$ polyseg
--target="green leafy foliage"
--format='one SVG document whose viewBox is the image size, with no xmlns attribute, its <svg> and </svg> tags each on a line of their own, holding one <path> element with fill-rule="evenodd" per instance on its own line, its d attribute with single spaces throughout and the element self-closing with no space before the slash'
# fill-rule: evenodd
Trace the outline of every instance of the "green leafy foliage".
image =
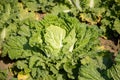
<svg viewBox="0 0 120 80">
<path fill-rule="evenodd" d="M 7 75 L 7 71 L 3 70 L 0 69 L 0 79 L 2 80 L 6 80 Z"/>
<path fill-rule="evenodd" d="M 44 13 L 46 12 L 50 12 L 53 6 L 55 6 L 55 3 L 52 2 L 55 0 L 20 0 L 20 2 L 24 4 L 28 9 L 30 11 L 40 11 Z"/>
<path fill-rule="evenodd" d="M 113 30 L 117 33 L 117 37 L 120 33 L 119 24 L 120 23 L 119 18 L 119 4 L 120 4 L 118 0 L 105 0 L 107 1 L 99 0 L 43 0 L 15 0 L 17 1 L 11 0 L 5 0 L 2 2 L 0 2 L 0 11 L 1 9 L 0 18 L 0 34 L 1 32 L 0 41 L 0 48 L 2 48 L 2 52 L 1 56 L 4 57 L 8 55 L 9 59 L 15 60 L 15 63 L 13 69 L 15 75 L 18 79 L 39 80 L 117 80 L 120 78 L 119 73 L 119 54 L 115 59 L 116 65 L 112 59 L 112 53 L 100 49 L 99 40 L 98 38 L 102 35 L 100 31 L 102 31 L 106 36 L 107 32 L 107 29 Z M 39 18 L 38 13 L 45 13 L 45 17 L 41 20 L 37 19 Z M 114 3 L 116 4 L 109 4 Z"/>
<path fill-rule="evenodd" d="M 115 59 L 115 62 L 112 67 L 111 66 L 109 70 L 108 68 L 107 74 L 108 72 L 108 76 L 109 76 L 111 80 L 119 80 L 120 78 L 120 71 L 119 73 L 120 67 L 120 61 L 119 63 L 120 56 L 120 52 Z"/>
<path fill-rule="evenodd" d="M 98 53 L 98 54 L 93 56 L 93 57 L 88 56 L 84 57 L 81 61 L 82 65 L 80 69 L 79 70 L 79 74 L 78 79 L 81 80 L 86 80 L 90 79 L 95 80 L 109 80 L 109 79 L 106 73 L 107 69 L 111 67 L 113 62 L 112 61 L 112 55 L 108 52 L 102 52 Z"/>
<path fill-rule="evenodd" d="M 92 25 L 96 25 L 102 30 L 103 34 L 104 35 L 108 37 L 108 38 L 112 36 L 117 37 L 118 37 L 120 33 L 119 34 L 119 30 L 120 28 L 118 26 L 120 22 L 120 9 L 119 11 L 120 5 L 119 0 L 105 0 L 107 1 L 101 0 L 70 0 L 74 6 L 74 8 L 75 6 L 77 10 L 76 11 L 74 10 L 70 11 L 75 15 L 76 15 L 81 22 L 88 23 Z M 115 33 L 112 35 L 110 35 L 110 31 L 113 32 Z M 111 4 L 112 3 L 114 4 Z M 75 12 L 72 12 L 73 11 Z"/>
<path fill-rule="evenodd" d="M 39 21 L 33 20 L 29 20 L 28 18 L 29 24 L 27 21 L 23 22 L 18 26 L 17 27 L 16 31 L 11 31 L 9 30 L 11 26 L 8 26 L 9 36 L 5 37 L 5 41 L 3 45 L 3 51 L 2 56 L 9 55 L 10 59 L 16 59 L 16 61 L 17 61 L 15 65 L 19 70 L 23 72 L 23 74 L 31 74 L 31 78 L 35 79 L 48 79 L 52 80 L 77 79 L 81 78 L 80 79 L 84 78 L 85 75 L 84 75 L 84 71 L 89 73 L 90 72 L 92 68 L 94 73 L 90 75 L 92 75 L 96 74 L 96 77 L 89 78 L 92 79 L 99 79 L 104 80 L 104 77 L 102 77 L 100 72 L 96 69 L 100 68 L 100 70 L 107 69 L 106 65 L 108 65 L 109 64 L 104 65 L 102 62 L 103 56 L 100 56 L 100 59 L 99 56 L 95 53 L 97 53 L 101 50 L 95 48 L 99 46 L 99 41 L 98 39 L 99 35 L 99 31 L 97 27 L 82 23 L 81 23 L 75 18 L 63 13 L 62 13 L 58 15 L 58 16 L 50 14 L 46 15 L 43 20 Z M 96 57 L 98 56 L 98 60 L 99 62 L 95 62 L 98 61 L 93 59 Z M 90 59 L 89 61 L 88 59 L 86 63 L 86 59 L 87 55 Z M 87 63 L 89 68 L 91 69 L 87 70 Z M 96 63 L 96 65 L 91 65 L 94 63 Z M 110 60 L 110 56 L 106 56 L 109 58 Z M 101 67 L 99 66 L 97 65 L 101 65 Z M 96 55 L 95 57 L 92 56 Z M 83 76 L 79 76 L 82 75 L 83 75 Z"/>
</svg>

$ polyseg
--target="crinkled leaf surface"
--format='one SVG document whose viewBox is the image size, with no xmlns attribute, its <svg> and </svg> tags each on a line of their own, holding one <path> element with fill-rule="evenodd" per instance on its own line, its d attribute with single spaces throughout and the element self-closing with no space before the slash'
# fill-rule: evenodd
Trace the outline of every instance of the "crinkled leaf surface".
<svg viewBox="0 0 120 80">
<path fill-rule="evenodd" d="M 57 54 L 63 46 L 63 39 L 64 39 L 66 35 L 66 31 L 60 27 L 52 25 L 50 25 L 50 26 L 46 28 L 45 40 L 46 46 L 47 50 L 46 48 L 47 53 L 49 53 L 55 56 L 57 56 Z M 47 51 L 48 50 L 50 51 Z"/>
</svg>

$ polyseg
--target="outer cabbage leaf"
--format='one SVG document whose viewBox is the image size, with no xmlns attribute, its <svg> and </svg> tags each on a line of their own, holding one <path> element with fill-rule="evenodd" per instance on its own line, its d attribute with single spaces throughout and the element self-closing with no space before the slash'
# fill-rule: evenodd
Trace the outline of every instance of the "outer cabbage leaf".
<svg viewBox="0 0 120 80">
<path fill-rule="evenodd" d="M 64 45 L 63 50 L 63 52 L 69 52 L 67 51 L 72 52 L 73 51 L 76 40 L 77 42 L 75 29 L 76 28 L 72 29 L 68 35 L 67 34 L 67 38 L 66 36 L 65 39 L 63 41 Z"/>
<path fill-rule="evenodd" d="M 116 19 L 113 26 L 115 27 L 112 29 L 116 30 L 120 35 L 120 29 L 119 24 L 120 26 L 120 20 L 118 19 Z"/>
<path fill-rule="evenodd" d="M 30 11 L 40 11 L 44 13 L 49 12 L 51 12 L 52 8 L 54 7 L 56 3 L 55 4 L 54 0 L 21 0 L 21 3 L 25 5 L 28 9 Z"/>
<path fill-rule="evenodd" d="M 40 32 L 36 33 L 33 33 L 31 34 L 31 38 L 29 40 L 29 44 L 31 47 L 36 46 L 40 47 L 40 46 L 42 43 L 43 42 L 41 38 Z"/>
<path fill-rule="evenodd" d="M 29 26 L 25 25 L 21 25 L 19 29 L 18 34 L 20 34 L 22 36 L 30 37 L 31 33 L 30 35 L 30 31 Z"/>
<path fill-rule="evenodd" d="M 13 65 L 15 66 L 19 69 L 21 69 L 21 72 L 25 72 L 23 73 L 28 74 L 32 71 L 28 68 L 28 64 L 27 60 L 20 60 L 22 61 L 18 61 Z"/>
<path fill-rule="evenodd" d="M 6 80 L 7 75 L 7 71 L 5 70 L 1 70 L 0 68 L 0 79 L 2 80 Z"/>
<path fill-rule="evenodd" d="M 35 19 L 35 15 L 34 11 L 29 12 L 29 10 L 28 9 L 23 7 L 24 5 L 22 3 L 18 3 L 17 8 L 18 6 L 19 14 L 17 15 L 21 21 L 22 20 L 29 18 Z"/>
<path fill-rule="evenodd" d="M 80 68 L 80 72 L 78 78 L 78 80 L 105 80 L 100 74 L 97 70 L 98 69 L 94 66 L 91 65 L 93 64 L 90 65 L 86 66 L 88 65 L 83 66 Z"/>
<path fill-rule="evenodd" d="M 98 39 L 99 33 L 99 29 L 95 26 L 91 26 L 83 23 L 83 25 L 81 22 L 80 27 L 79 26 L 76 30 L 77 35 L 76 36 L 77 40 L 74 47 L 73 51 L 76 55 L 76 53 L 80 53 L 81 55 L 78 56 L 84 55 L 91 54 L 92 54 L 98 50 L 97 48 L 96 50 L 96 46 L 98 46 L 99 40 Z M 94 52 L 90 53 L 88 52 L 91 52 L 91 50 Z M 85 53 L 82 53 L 83 52 Z"/>
<path fill-rule="evenodd" d="M 111 78 L 108 78 L 107 73 L 106 75 L 106 70 L 112 66 L 112 57 L 111 53 L 107 52 L 101 52 L 99 53 L 98 53 L 93 56 L 87 56 L 81 59 L 81 64 L 82 64 L 80 68 L 79 69 L 79 74 L 78 79 L 81 80 L 107 80 Z"/>
<path fill-rule="evenodd" d="M 117 56 L 115 58 L 115 62 L 107 71 L 108 77 L 112 80 L 119 80 L 120 78 L 120 51 Z"/>
<path fill-rule="evenodd" d="M 52 14 L 57 15 L 61 12 L 65 12 L 66 13 L 71 12 L 70 5 L 68 1 L 66 4 L 62 3 L 58 3 L 57 1 L 57 5 L 53 7 L 52 11 L 51 12 Z M 69 5 L 69 6 L 68 7 L 68 5 Z M 72 6 L 72 5 L 71 4 L 71 6 Z"/>
<path fill-rule="evenodd" d="M 5 3 L 6 2 L 5 0 L 2 4 L 0 1 L 1 9 L 3 8 L 3 10 L 1 10 L 0 19 L 0 28 L 4 27 L 3 26 L 2 24 L 6 23 L 6 20 L 7 22 L 10 17 L 10 13 L 11 9 L 10 3 L 6 3 L 6 6 Z"/>
<path fill-rule="evenodd" d="M 108 68 L 108 75 L 110 79 L 115 80 L 119 80 L 120 78 L 120 71 L 119 73 L 120 69 L 120 65 L 118 63 L 117 65 L 113 65 L 109 70 Z"/>
<path fill-rule="evenodd" d="M 3 49 L 2 53 L 3 51 L 2 56 L 5 56 L 7 53 L 9 55 L 10 59 L 17 59 L 21 57 L 24 51 L 24 46 L 26 45 L 27 41 L 25 37 L 18 37 L 20 36 L 14 37 L 13 36 L 11 37 L 7 40 L 6 44 L 3 44 Z M 11 48 L 12 48 L 12 49 L 11 50 Z"/>
</svg>

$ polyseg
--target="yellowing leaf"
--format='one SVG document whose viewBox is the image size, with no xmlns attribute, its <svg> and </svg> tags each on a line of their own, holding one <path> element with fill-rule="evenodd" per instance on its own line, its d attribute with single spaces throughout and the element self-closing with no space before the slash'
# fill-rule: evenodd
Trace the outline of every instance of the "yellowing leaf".
<svg viewBox="0 0 120 80">
<path fill-rule="evenodd" d="M 19 16 L 20 20 L 25 20 L 23 19 L 31 18 L 35 19 L 35 13 L 33 11 L 29 12 L 28 8 L 23 9 L 25 8 L 24 7 L 22 3 L 20 3 L 19 2 L 18 7 L 20 11 Z"/>
<path fill-rule="evenodd" d="M 30 76 L 29 74 L 24 74 L 20 72 L 19 74 L 18 72 L 18 77 L 17 75 L 18 80 L 28 80 Z"/>
<path fill-rule="evenodd" d="M 81 63 L 84 65 L 90 62 L 91 60 L 92 59 L 88 56 L 87 56 L 81 60 Z"/>
<path fill-rule="evenodd" d="M 105 48 L 102 44 L 102 46 L 98 46 L 97 49 L 100 50 L 105 50 Z"/>
</svg>

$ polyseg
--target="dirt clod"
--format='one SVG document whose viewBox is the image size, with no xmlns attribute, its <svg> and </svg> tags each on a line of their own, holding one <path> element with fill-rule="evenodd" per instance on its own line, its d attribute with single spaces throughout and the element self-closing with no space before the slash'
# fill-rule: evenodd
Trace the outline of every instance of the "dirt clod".
<svg viewBox="0 0 120 80">
<path fill-rule="evenodd" d="M 116 54 L 117 54 L 119 49 L 118 45 L 115 44 L 113 40 L 106 39 L 103 37 L 98 38 L 100 39 L 100 43 L 103 47 L 104 45 L 105 50 L 107 50 L 115 54 L 113 55 L 116 56 Z"/>
</svg>

